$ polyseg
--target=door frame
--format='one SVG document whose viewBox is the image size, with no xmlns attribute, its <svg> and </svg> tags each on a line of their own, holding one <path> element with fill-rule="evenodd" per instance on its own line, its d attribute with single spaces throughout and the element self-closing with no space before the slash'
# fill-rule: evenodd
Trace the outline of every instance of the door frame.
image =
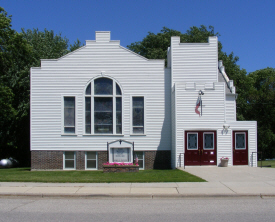
<svg viewBox="0 0 275 222">
<path fill-rule="evenodd" d="M 215 130 L 185 130 L 184 133 L 184 165 L 187 166 L 193 166 L 212 165 L 216 166 L 217 164 L 217 131 Z M 197 134 L 197 149 L 189 150 L 188 149 L 187 145 L 188 141 L 188 134 L 191 133 Z M 205 149 L 204 146 L 204 135 L 207 134 L 211 134 L 209 133 L 213 133 L 213 144 L 214 148 L 212 149 Z M 194 159 L 193 163 L 190 163 L 190 159 L 188 158 L 194 158 Z M 208 160 L 208 163 L 205 162 L 205 159 Z"/>
<path fill-rule="evenodd" d="M 232 165 L 249 165 L 249 147 L 248 134 L 248 130 L 232 130 Z M 243 161 L 238 159 L 237 161 L 236 152 L 236 134 L 245 134 L 245 149 L 239 149 L 239 153 L 242 151 L 243 151 L 241 155 L 240 153 L 239 155 L 245 156 L 245 159 Z"/>
</svg>

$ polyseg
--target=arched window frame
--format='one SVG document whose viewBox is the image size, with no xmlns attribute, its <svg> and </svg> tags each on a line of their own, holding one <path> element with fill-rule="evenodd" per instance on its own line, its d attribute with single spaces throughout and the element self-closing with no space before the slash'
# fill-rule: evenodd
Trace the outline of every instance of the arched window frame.
<svg viewBox="0 0 275 222">
<path fill-rule="evenodd" d="M 85 88 L 84 93 L 84 135 L 123 135 L 123 92 L 121 87 L 119 83 L 114 79 L 107 76 L 102 77 L 102 76 L 95 78 L 88 83 Z M 97 132 L 96 133 L 95 127 L 95 98 L 112 98 L 112 132 L 103 133 Z M 99 95 L 95 94 L 95 81 L 102 78 L 106 78 L 112 81 L 112 95 Z M 90 119 L 91 117 L 90 124 L 90 132 L 86 130 L 87 124 L 87 115 L 89 115 L 87 111 L 87 98 L 89 99 L 90 97 Z M 90 94 L 87 94 L 87 90 L 89 86 L 90 88 Z M 119 104 L 118 100 L 120 100 L 120 108 L 117 107 L 117 104 Z M 120 94 L 117 94 L 117 87 L 119 88 Z M 117 121 L 117 119 L 120 114 L 120 121 Z M 120 131 L 119 129 L 120 126 Z"/>
</svg>

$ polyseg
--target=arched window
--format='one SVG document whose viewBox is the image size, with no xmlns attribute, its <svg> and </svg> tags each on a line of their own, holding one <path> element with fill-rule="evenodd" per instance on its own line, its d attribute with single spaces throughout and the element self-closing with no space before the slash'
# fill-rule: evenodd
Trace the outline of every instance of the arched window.
<svg viewBox="0 0 275 222">
<path fill-rule="evenodd" d="M 85 134 L 122 134 L 122 95 L 121 90 L 118 84 L 114 80 L 107 78 L 103 77 L 96 79 L 90 83 L 88 85 L 85 92 Z"/>
</svg>

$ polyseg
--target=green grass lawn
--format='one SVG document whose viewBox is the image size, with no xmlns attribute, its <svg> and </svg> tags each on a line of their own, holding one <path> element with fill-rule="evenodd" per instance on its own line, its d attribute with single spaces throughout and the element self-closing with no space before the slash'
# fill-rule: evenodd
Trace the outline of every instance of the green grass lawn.
<svg viewBox="0 0 275 222">
<path fill-rule="evenodd" d="M 262 163 L 263 168 L 265 166 L 271 165 L 272 168 L 275 168 L 275 160 L 263 160 Z M 258 167 L 261 167 L 261 161 L 258 161 Z"/>
<path fill-rule="evenodd" d="M 171 170 L 144 170 L 134 173 L 103 173 L 103 171 L 30 171 L 30 168 L 12 168 L 8 169 L 0 169 L 0 182 L 37 182 L 70 183 L 103 183 L 126 182 L 135 182 L 139 183 L 144 182 L 205 182 L 205 180 L 195 176 L 183 171 L 177 169 Z"/>
</svg>

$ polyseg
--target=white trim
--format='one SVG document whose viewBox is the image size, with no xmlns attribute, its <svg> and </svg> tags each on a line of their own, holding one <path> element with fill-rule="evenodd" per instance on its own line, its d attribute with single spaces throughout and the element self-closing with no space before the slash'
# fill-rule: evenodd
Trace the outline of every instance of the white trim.
<svg viewBox="0 0 275 222">
<path fill-rule="evenodd" d="M 86 151 L 85 154 L 85 170 L 98 170 L 98 152 L 96 151 Z M 87 160 L 95 160 L 93 159 L 87 159 L 87 153 L 90 152 L 95 152 L 96 156 L 96 160 L 95 158 L 96 164 L 96 168 L 87 168 Z"/>
<path fill-rule="evenodd" d="M 144 170 L 145 168 L 145 156 L 144 151 L 134 151 L 134 153 L 137 152 L 141 152 L 142 154 L 143 159 L 142 157 L 143 162 L 143 167 L 139 167 L 139 170 Z M 138 160 L 140 160 L 139 158 Z M 134 161 L 134 160 L 133 159 L 133 161 Z"/>
<path fill-rule="evenodd" d="M 74 151 L 63 151 L 63 170 L 75 170 L 76 168 L 76 152 Z M 74 160 L 73 158 L 74 162 L 74 168 L 65 168 L 65 152 L 73 152 L 74 154 Z M 73 159 L 69 159 L 67 160 L 71 160 Z"/>
<path fill-rule="evenodd" d="M 130 110 L 129 108 L 130 112 L 130 135 L 133 136 L 146 136 L 146 128 L 147 130 L 146 124 L 147 120 L 146 122 L 146 111 L 147 103 L 146 105 L 147 98 L 146 98 L 147 96 L 143 94 L 144 95 L 137 94 L 133 94 L 135 95 L 130 95 Z M 143 97 L 144 101 L 144 108 L 143 106 L 144 112 L 144 118 L 143 129 L 143 133 L 133 133 L 133 97 Z"/>
<path fill-rule="evenodd" d="M 33 148 L 32 143 L 33 143 L 32 140 L 32 134 L 33 136 L 32 131 L 33 126 L 32 113 L 33 109 L 32 108 L 33 105 L 32 100 L 32 95 L 33 97 L 32 90 L 32 79 L 33 75 L 32 74 L 32 69 L 33 69 L 31 66 L 30 71 L 30 133 L 29 137 L 30 141 L 30 151 L 32 151 L 32 146 Z"/>
<path fill-rule="evenodd" d="M 84 137 L 89 136 L 120 136 L 120 137 L 125 135 L 123 134 L 84 134 L 81 136 L 86 136 Z"/>
<path fill-rule="evenodd" d="M 124 161 L 126 162 L 124 163 L 133 163 L 133 148 L 132 146 L 128 147 L 122 146 L 124 147 L 119 147 L 113 146 L 115 147 L 109 147 L 109 161 L 110 163 L 115 162 L 119 162 L 117 161 L 113 161 L 113 149 L 129 149 L 130 151 L 129 156 L 130 154 L 129 161 L 129 162 Z"/>
<path fill-rule="evenodd" d="M 247 144 L 246 139 L 246 132 L 235 132 L 235 150 L 246 150 L 246 146 L 247 148 L 246 144 L 247 146 L 246 142 Z M 236 137 L 237 134 L 244 134 L 244 141 L 245 145 L 244 143 L 244 148 L 237 148 L 236 143 L 237 142 Z M 247 150 L 249 151 L 248 148 Z"/>
<path fill-rule="evenodd" d="M 77 115 L 77 95 L 73 94 L 62 94 L 61 97 L 61 133 L 59 134 L 64 135 L 77 135 L 77 120 L 76 122 L 77 118 L 76 119 Z M 65 133 L 64 128 L 65 128 L 64 123 L 64 107 L 65 109 L 64 104 L 64 98 L 66 97 L 73 97 L 75 100 L 75 108 L 74 106 L 75 112 L 75 117 L 74 115 L 75 122 L 74 120 L 75 124 L 74 123 L 75 132 L 73 133 Z"/>
<path fill-rule="evenodd" d="M 110 76 L 104 75 L 105 76 L 99 75 L 98 75 L 87 82 L 83 90 L 83 127 L 82 125 L 83 131 L 83 135 L 88 136 L 107 136 L 124 136 L 124 113 L 123 109 L 124 105 L 124 96 L 123 91 L 121 86 L 116 79 Z M 102 133 L 102 134 L 94 132 L 94 101 L 95 97 L 100 98 L 100 97 L 105 98 L 110 97 L 108 98 L 112 98 L 113 107 L 112 112 L 113 118 L 112 129 L 113 133 L 111 135 L 110 133 L 106 134 Z M 112 95 L 95 95 L 94 92 L 94 81 L 101 78 L 104 78 L 112 80 L 112 84 L 113 90 Z M 86 133 L 86 115 L 85 110 L 86 112 L 85 105 L 85 98 L 90 96 L 91 100 L 91 134 Z M 121 134 L 117 134 L 116 129 L 116 98 L 121 98 L 121 121 L 122 125 Z M 86 95 L 86 89 L 89 85 L 91 82 L 91 95 Z M 116 83 L 119 87 L 121 92 L 121 95 L 116 95 Z"/>
<path fill-rule="evenodd" d="M 174 89 L 174 118 L 174 134 L 175 134 L 173 139 L 175 140 L 174 143 L 175 147 L 174 148 L 174 157 L 175 159 L 174 158 L 175 167 L 179 166 L 177 165 L 178 161 L 177 159 L 178 155 L 177 140 L 178 137 L 177 132 L 177 87 L 178 83 L 175 83 L 173 87 Z M 184 143 L 183 145 L 183 149 L 185 150 Z M 183 164 L 184 166 L 185 164 L 185 160 Z M 172 124 L 172 120 L 171 118 L 171 122 Z M 171 100 L 172 102 L 172 99 Z M 172 116 L 171 117 L 172 119 Z M 185 151 L 184 152 L 185 154 Z"/>
</svg>

